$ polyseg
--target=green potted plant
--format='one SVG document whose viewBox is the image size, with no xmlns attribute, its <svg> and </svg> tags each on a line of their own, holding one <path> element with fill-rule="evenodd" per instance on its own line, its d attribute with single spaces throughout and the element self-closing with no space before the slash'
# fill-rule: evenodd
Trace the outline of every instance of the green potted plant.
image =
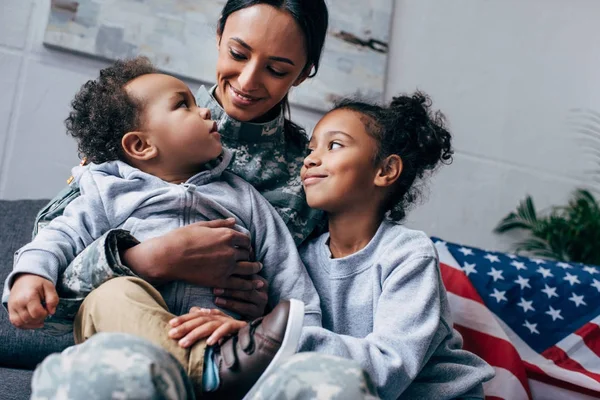
<svg viewBox="0 0 600 400">
<path fill-rule="evenodd" d="M 519 229 L 529 231 L 529 237 L 516 244 L 516 253 L 526 252 L 533 255 L 561 261 L 600 265 L 600 204 L 588 190 L 579 189 L 574 192 L 572 197 L 566 206 L 553 207 L 547 212 L 541 215 L 536 210 L 531 196 L 527 196 L 519 205 L 516 210 L 506 216 L 495 229 L 496 233 L 504 233 Z"/>
</svg>

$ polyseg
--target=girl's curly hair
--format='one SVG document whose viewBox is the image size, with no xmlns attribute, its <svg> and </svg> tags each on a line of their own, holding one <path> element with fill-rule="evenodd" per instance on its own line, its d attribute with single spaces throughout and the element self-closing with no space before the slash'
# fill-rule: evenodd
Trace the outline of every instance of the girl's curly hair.
<svg viewBox="0 0 600 400">
<path fill-rule="evenodd" d="M 81 88 L 71 103 L 72 110 L 65 122 L 68 134 L 77 139 L 79 156 L 87 158 L 89 162 L 100 163 L 124 158 L 120 140 L 128 132 L 138 129 L 141 123 L 140 114 L 142 107 L 141 100 L 133 98 L 126 93 L 125 85 L 132 80 L 140 76 L 158 72 L 146 57 L 139 57 L 128 60 L 116 61 L 112 66 L 102 69 L 97 79 L 86 82 Z"/>
<path fill-rule="evenodd" d="M 378 148 L 374 158 L 376 165 L 390 155 L 395 154 L 401 157 L 403 164 L 401 175 L 391 189 L 385 208 L 391 219 L 399 221 L 404 219 L 410 206 L 417 201 L 421 193 L 419 182 L 427 173 L 431 173 L 441 164 L 450 164 L 452 160 L 451 133 L 445 128 L 445 116 L 439 111 L 431 111 L 431 99 L 422 92 L 418 91 L 411 95 L 402 95 L 394 98 L 388 106 L 381 106 L 351 99 L 347 99 L 337 103 L 333 110 L 342 109 L 350 110 L 361 114 L 367 118 L 362 119 L 366 130 L 378 143 Z"/>
</svg>

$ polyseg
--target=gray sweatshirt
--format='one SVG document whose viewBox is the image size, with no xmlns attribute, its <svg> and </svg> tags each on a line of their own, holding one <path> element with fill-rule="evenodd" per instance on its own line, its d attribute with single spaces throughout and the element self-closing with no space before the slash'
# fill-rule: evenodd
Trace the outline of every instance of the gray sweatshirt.
<svg viewBox="0 0 600 400">
<path fill-rule="evenodd" d="M 37 235 L 35 239 L 17 252 L 13 271 L 7 279 L 6 288 L 10 288 L 15 275 L 19 273 L 31 273 L 47 278 L 56 285 L 58 278 L 77 255 L 106 232 L 115 228 L 127 230 L 140 241 L 163 235 L 172 230 L 195 222 L 235 217 L 236 229 L 250 236 L 256 259 L 264 264 L 261 274 L 269 281 L 269 303 L 273 306 L 283 299 L 296 298 L 305 302 L 306 323 L 312 325 L 320 324 L 320 312 L 318 296 L 296 249 L 294 241 L 285 224 L 270 204 L 246 181 L 225 170 L 231 161 L 231 152 L 225 151 L 221 159 L 213 163 L 213 167 L 195 175 L 182 184 L 171 184 L 120 161 L 115 161 L 74 168 L 73 173 L 82 194 L 68 205 L 63 215 L 55 219 Z M 157 287 L 172 313 L 180 315 L 187 312 L 191 306 L 214 308 L 212 289 L 177 281 Z"/>
<path fill-rule="evenodd" d="M 430 399 L 483 398 L 482 382 L 493 377 L 493 369 L 477 356 L 461 349 L 462 339 L 457 331 L 453 329 L 449 306 L 440 273 L 437 254 L 429 238 L 422 232 L 414 231 L 385 220 L 368 245 L 358 252 L 344 258 L 332 259 L 328 245 L 329 233 L 324 234 L 301 247 L 301 255 L 320 296 L 324 327 L 304 327 L 300 350 L 322 352 L 356 360 L 374 381 L 382 398 Z"/>
</svg>

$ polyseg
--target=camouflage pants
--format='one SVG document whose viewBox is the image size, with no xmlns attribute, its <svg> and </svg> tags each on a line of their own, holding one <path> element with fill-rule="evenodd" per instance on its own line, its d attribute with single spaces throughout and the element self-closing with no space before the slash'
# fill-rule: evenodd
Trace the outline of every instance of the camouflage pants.
<svg viewBox="0 0 600 400">
<path fill-rule="evenodd" d="M 32 380 L 32 399 L 84 399 L 88 400 L 103 399 L 194 399 L 192 384 L 177 360 L 167 352 L 138 337 L 120 333 L 98 333 L 85 342 L 48 357 L 37 367 Z M 298 353 L 264 380 L 261 385 L 252 389 L 245 399 L 337 399 L 341 400 L 376 399 L 375 389 L 368 377 L 354 361 L 316 353 Z"/>
</svg>

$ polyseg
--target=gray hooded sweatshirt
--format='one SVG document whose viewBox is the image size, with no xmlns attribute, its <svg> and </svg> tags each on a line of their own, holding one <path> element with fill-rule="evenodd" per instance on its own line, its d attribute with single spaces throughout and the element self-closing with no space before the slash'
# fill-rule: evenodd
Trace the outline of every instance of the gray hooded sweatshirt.
<svg viewBox="0 0 600 400">
<path fill-rule="evenodd" d="M 321 352 L 356 360 L 373 380 L 381 397 L 385 399 L 433 399 L 438 400 L 462 398 L 483 399 L 482 383 L 494 375 L 493 369 L 479 357 L 462 349 L 462 337 L 453 327 L 449 305 L 441 277 L 437 253 L 430 239 L 422 232 L 411 230 L 389 221 L 384 221 L 368 245 L 360 251 L 346 257 L 333 259 L 328 245 L 329 237 L 328 232 L 303 246 L 301 254 L 320 296 L 323 316 L 323 327 L 304 327 L 299 350 Z"/>
<path fill-rule="evenodd" d="M 16 255 L 14 269 L 7 279 L 6 288 L 10 288 L 16 274 L 29 273 L 44 277 L 55 284 L 72 260 L 89 245 L 109 230 L 119 228 L 128 231 L 140 241 L 160 236 L 170 231 L 192 223 L 232 217 L 236 219 L 236 229 L 249 235 L 256 257 L 264 266 L 261 273 L 269 282 L 269 303 L 273 306 L 283 299 L 295 298 L 305 302 L 305 322 L 310 325 L 319 325 L 321 319 L 318 296 L 296 249 L 294 241 L 285 224 L 270 204 L 248 183 L 236 175 L 226 170 L 231 160 L 231 152 L 225 150 L 222 157 L 213 163 L 213 167 L 195 175 L 182 184 L 172 184 L 120 161 L 114 161 L 74 168 L 73 173 L 82 194 L 70 203 L 62 216 L 55 219 L 35 237 L 33 241 L 19 250 Z M 210 288 L 196 286 L 182 281 L 176 281 L 158 287 L 172 313 L 179 315 L 185 313 L 193 306 L 215 308 Z"/>
</svg>

